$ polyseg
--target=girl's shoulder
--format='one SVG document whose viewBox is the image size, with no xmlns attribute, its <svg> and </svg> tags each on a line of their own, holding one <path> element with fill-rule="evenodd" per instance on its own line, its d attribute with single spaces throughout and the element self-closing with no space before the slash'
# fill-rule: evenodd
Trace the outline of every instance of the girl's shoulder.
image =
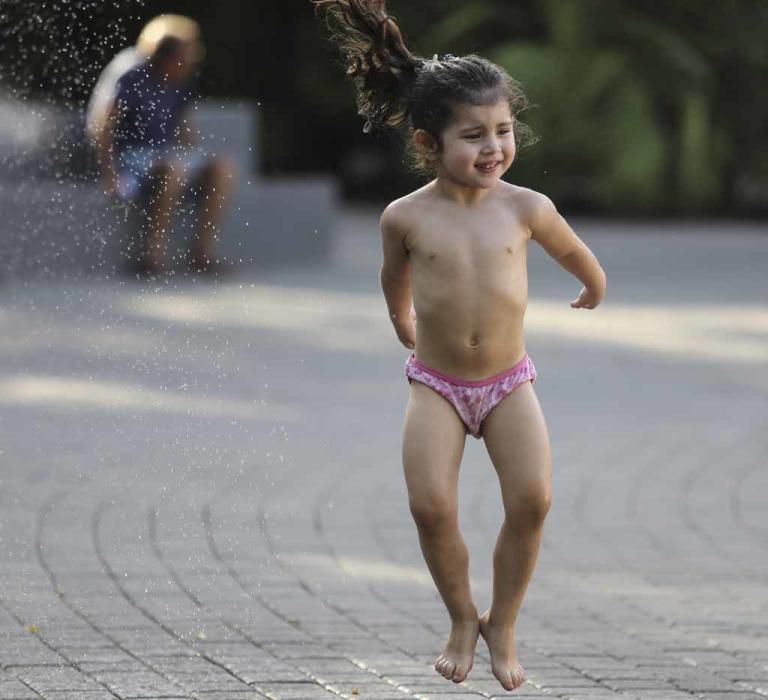
<svg viewBox="0 0 768 700">
<path fill-rule="evenodd" d="M 548 206 L 552 204 L 551 200 L 544 194 L 526 187 L 515 185 L 510 183 L 504 182 L 504 196 L 509 198 L 509 200 L 519 206 L 536 208 L 544 206 Z"/>
<path fill-rule="evenodd" d="M 408 223 L 416 216 L 421 209 L 422 205 L 430 199 L 430 192 L 426 186 L 414 191 L 389 203 L 382 213 L 381 218 L 382 227 L 397 228 L 407 227 Z"/>
<path fill-rule="evenodd" d="M 525 187 L 505 183 L 504 195 L 510 206 L 512 206 L 523 221 L 529 222 L 537 220 L 542 216 L 552 213 L 557 213 L 554 203 L 547 195 Z"/>
</svg>

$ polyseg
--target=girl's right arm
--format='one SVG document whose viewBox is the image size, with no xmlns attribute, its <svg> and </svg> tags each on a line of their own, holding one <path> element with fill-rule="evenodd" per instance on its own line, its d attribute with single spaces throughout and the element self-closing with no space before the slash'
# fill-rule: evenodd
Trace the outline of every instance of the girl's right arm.
<svg viewBox="0 0 768 700">
<path fill-rule="evenodd" d="M 390 317 L 398 337 L 405 347 L 413 350 L 416 341 L 415 322 L 411 312 L 412 302 L 410 275 L 411 269 L 408 251 L 405 244 L 406 232 L 397 204 L 392 202 L 383 212 L 380 223 L 383 251 L 383 261 L 380 273 L 380 282 L 386 301 Z"/>
</svg>

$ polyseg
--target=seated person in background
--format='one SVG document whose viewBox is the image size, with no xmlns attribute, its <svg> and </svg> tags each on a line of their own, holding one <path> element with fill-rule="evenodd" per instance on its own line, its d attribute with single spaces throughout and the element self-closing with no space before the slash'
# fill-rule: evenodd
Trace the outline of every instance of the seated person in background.
<svg viewBox="0 0 768 700">
<path fill-rule="evenodd" d="M 167 36 L 175 36 L 189 45 L 191 58 L 197 65 L 202 59 L 206 51 L 201 41 L 199 24 L 192 19 L 181 15 L 171 14 L 162 14 L 152 19 L 143 27 L 135 44 L 120 51 L 107 65 L 102 71 L 93 89 L 86 111 L 86 131 L 93 144 L 97 145 L 112 105 L 118 80 L 126 73 L 151 57 L 160 41 Z"/>
<path fill-rule="evenodd" d="M 214 259 L 213 244 L 225 200 L 230 188 L 232 173 L 229 164 L 203 150 L 196 142 L 195 134 L 186 118 L 195 98 L 192 77 L 196 66 L 195 53 L 199 44 L 168 34 L 158 41 L 151 56 L 125 72 L 118 80 L 104 120 L 94 119 L 100 166 L 105 190 L 122 201 L 140 202 L 145 212 L 142 252 L 138 261 L 140 273 L 157 274 L 165 270 L 165 245 L 172 216 L 186 188 L 194 186 L 199 196 L 198 222 L 189 261 L 190 270 L 213 273 L 220 269 Z"/>
</svg>

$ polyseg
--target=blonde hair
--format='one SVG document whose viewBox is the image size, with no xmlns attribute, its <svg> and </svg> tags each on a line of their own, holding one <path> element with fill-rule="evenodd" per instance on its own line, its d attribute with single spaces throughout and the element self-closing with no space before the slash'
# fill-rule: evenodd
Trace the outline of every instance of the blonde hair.
<svg viewBox="0 0 768 700">
<path fill-rule="evenodd" d="M 189 17 L 173 14 L 161 14 L 148 22 L 141 31 L 136 43 L 136 49 L 142 55 L 148 57 L 153 55 L 159 43 L 167 36 L 173 36 L 187 43 L 193 44 L 195 48 L 195 57 L 197 61 L 203 58 L 204 48 L 200 38 L 200 28 L 198 23 Z"/>
</svg>

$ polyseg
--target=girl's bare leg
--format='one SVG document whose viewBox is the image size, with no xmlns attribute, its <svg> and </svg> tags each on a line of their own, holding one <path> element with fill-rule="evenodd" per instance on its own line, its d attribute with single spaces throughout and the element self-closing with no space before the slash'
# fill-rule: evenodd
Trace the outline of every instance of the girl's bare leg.
<svg viewBox="0 0 768 700">
<path fill-rule="evenodd" d="M 549 440 L 546 425 L 532 385 L 528 382 L 518 387 L 495 407 L 485 421 L 482 430 L 487 449 L 499 477 L 505 516 L 494 552 L 492 607 L 480 619 L 481 632 L 489 647 L 493 673 L 505 689 L 514 690 L 525 681 L 525 673 L 516 656 L 514 628 L 518 613 L 537 558 L 545 519 L 551 503 L 551 466 Z"/>
<path fill-rule="evenodd" d="M 435 669 L 447 679 L 458 683 L 464 680 L 472 666 L 479 629 L 478 613 L 471 596 L 468 567 L 469 563 L 468 551 L 458 528 L 458 501 L 457 494 L 459 467 L 463 453 L 466 434 L 464 426 L 452 406 L 432 389 L 413 381 L 406 414 L 403 447 L 403 461 L 411 511 L 417 526 L 422 551 L 431 574 L 451 618 L 452 628 L 447 644 L 435 663 Z"/>
</svg>

